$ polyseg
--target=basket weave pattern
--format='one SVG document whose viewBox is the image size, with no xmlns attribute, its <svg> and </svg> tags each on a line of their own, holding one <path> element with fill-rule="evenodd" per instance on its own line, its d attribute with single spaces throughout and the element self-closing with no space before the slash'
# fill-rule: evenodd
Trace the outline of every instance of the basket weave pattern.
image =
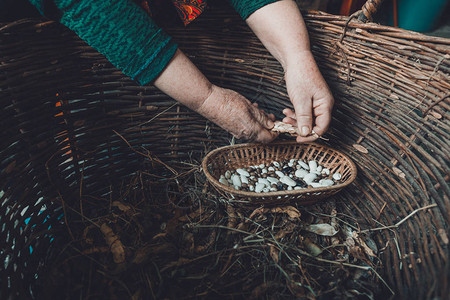
<svg viewBox="0 0 450 300">
<path fill-rule="evenodd" d="M 140 87 L 124 76 L 104 58 L 69 31 L 54 23 L 37 20 L 24 20 L 0 26 L 0 122 L 1 126 L 0 153 L 0 240 L 4 242 L 0 253 L 0 298 L 25 298 L 34 289 L 35 273 L 44 274 L 46 266 L 58 252 L 56 245 L 68 235 L 61 216 L 65 208 L 80 209 L 80 185 L 86 194 L 104 196 L 124 178 L 141 169 L 158 169 L 162 165 L 157 161 L 186 160 L 211 148 L 227 144 L 229 136 L 217 127 L 150 86 Z M 336 100 L 331 129 L 327 136 L 335 147 L 347 155 L 359 166 L 358 177 L 350 186 L 334 196 L 346 214 L 355 218 L 364 228 L 375 228 L 381 224 L 395 227 L 372 233 L 381 252 L 380 273 L 401 298 L 423 299 L 448 295 L 450 278 L 449 239 L 450 212 L 449 163 L 450 40 L 432 37 L 371 23 L 347 22 L 348 18 L 308 12 L 304 17 L 309 30 L 313 52 Z M 284 71 L 235 13 L 215 12 L 203 16 L 186 29 L 175 28 L 167 30 L 210 80 L 221 86 L 234 89 L 279 117 L 281 109 L 290 105 L 283 79 Z M 429 205 L 437 206 L 416 213 L 398 228 L 393 225 L 417 209 Z M 146 159 L 134 152 L 147 151 L 151 159 Z"/>
<path fill-rule="evenodd" d="M 314 204 L 318 200 L 333 195 L 351 183 L 356 177 L 356 167 L 352 161 L 347 157 L 339 152 L 328 147 L 314 143 L 301 145 L 296 143 L 277 143 L 268 145 L 250 144 L 243 144 L 235 146 L 228 146 L 217 149 L 208 154 L 203 161 L 202 166 L 208 180 L 218 190 L 224 192 L 224 198 L 231 202 L 235 201 L 242 204 L 263 204 L 267 206 L 298 201 L 300 205 Z M 329 169 L 332 174 L 338 172 L 342 174 L 342 178 L 339 184 L 330 187 L 310 188 L 299 190 L 271 192 L 262 194 L 253 192 L 239 191 L 231 187 L 225 186 L 219 183 L 218 178 L 225 173 L 225 171 L 262 164 L 268 164 L 274 161 L 282 161 L 292 159 L 315 160 L 321 165 Z"/>
</svg>

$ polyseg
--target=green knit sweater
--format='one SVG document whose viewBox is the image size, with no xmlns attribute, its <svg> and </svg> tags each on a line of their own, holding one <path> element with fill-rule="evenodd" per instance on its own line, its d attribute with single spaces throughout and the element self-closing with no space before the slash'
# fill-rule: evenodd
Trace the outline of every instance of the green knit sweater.
<svg viewBox="0 0 450 300">
<path fill-rule="evenodd" d="M 149 83 L 163 70 L 175 53 L 177 46 L 169 36 L 137 5 L 131 0 L 29 0 L 45 16 L 56 16 L 61 23 L 71 29 L 81 38 L 104 55 L 111 63 L 142 85 Z M 278 0 L 228 0 L 244 20 L 252 13 L 263 6 Z"/>
</svg>

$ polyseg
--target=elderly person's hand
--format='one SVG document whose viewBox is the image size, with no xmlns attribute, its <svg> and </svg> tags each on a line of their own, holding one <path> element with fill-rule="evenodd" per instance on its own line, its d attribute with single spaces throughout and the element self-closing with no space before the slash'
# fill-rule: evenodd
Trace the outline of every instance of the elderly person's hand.
<svg viewBox="0 0 450 300">
<path fill-rule="evenodd" d="M 155 85 L 164 92 L 173 98 L 212 121 L 238 138 L 257 142 L 268 143 L 277 137 L 277 133 L 271 132 L 275 118 L 273 114 L 268 115 L 256 105 L 250 103 L 245 97 L 234 91 L 221 88 L 210 83 L 206 78 L 179 49 L 164 70 L 155 80 Z"/>
<path fill-rule="evenodd" d="M 211 94 L 196 111 L 232 134 L 237 138 L 252 141 L 267 143 L 278 137 L 275 132 L 270 131 L 274 126 L 273 122 L 276 117 L 272 114 L 268 115 L 254 104 L 238 93 L 232 90 L 221 88 L 213 85 Z"/>
<path fill-rule="evenodd" d="M 306 51 L 296 55 L 295 60 L 287 63 L 285 77 L 288 93 L 293 105 L 295 112 L 290 109 L 285 109 L 283 112 L 286 116 L 283 121 L 298 127 L 300 134 L 297 138 L 297 142 L 306 142 L 315 140 L 319 136 L 323 135 L 327 130 L 331 120 L 331 113 L 334 102 L 333 97 L 316 64 L 310 51 Z M 311 135 L 312 130 L 318 135 Z"/>
<path fill-rule="evenodd" d="M 282 0 L 262 7 L 249 16 L 247 23 L 275 58 L 280 62 L 284 69 L 287 90 L 295 111 L 288 109 L 284 110 L 286 117 L 283 121 L 293 125 L 298 126 L 300 134 L 297 138 L 297 142 L 305 142 L 314 140 L 328 129 L 331 118 L 331 113 L 334 102 L 332 95 L 315 62 L 310 49 L 309 39 L 305 24 L 296 3 L 290 0 Z M 318 135 L 311 136 L 312 130 Z"/>
</svg>

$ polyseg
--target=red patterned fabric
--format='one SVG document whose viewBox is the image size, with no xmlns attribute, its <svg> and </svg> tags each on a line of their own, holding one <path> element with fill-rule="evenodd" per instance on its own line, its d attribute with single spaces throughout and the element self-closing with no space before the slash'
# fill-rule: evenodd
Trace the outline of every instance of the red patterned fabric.
<svg viewBox="0 0 450 300">
<path fill-rule="evenodd" d="M 176 9 L 178 14 L 185 25 L 187 25 L 191 22 L 203 12 L 206 6 L 206 0 L 171 0 Z M 151 16 L 152 14 L 152 10 L 151 8 L 153 3 L 159 1 L 152 0 L 154 1 L 148 0 L 140 0 L 139 2 L 141 7 Z"/>
<path fill-rule="evenodd" d="M 179 1 L 173 0 L 172 1 L 176 8 L 178 13 L 184 24 L 185 25 L 189 24 L 191 22 L 203 12 L 206 6 L 206 0 L 183 0 Z"/>
</svg>

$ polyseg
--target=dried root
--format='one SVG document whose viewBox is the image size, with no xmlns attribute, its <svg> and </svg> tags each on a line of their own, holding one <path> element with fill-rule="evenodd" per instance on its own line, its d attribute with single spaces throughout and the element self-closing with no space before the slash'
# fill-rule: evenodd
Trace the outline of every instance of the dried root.
<svg viewBox="0 0 450 300">
<path fill-rule="evenodd" d="M 123 245 L 119 238 L 106 223 L 103 223 L 100 227 L 101 232 L 102 232 L 107 243 L 110 248 L 110 250 L 113 255 L 113 259 L 116 264 L 123 263 L 125 260 L 125 253 Z"/>
</svg>

